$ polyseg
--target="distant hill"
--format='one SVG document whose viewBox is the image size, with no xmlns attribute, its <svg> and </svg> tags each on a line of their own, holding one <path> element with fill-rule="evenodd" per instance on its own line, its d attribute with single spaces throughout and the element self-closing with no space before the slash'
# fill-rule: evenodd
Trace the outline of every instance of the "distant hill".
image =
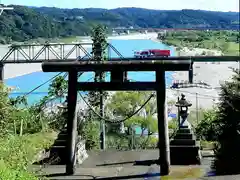
<svg viewBox="0 0 240 180">
<path fill-rule="evenodd" d="M 63 9 L 47 7 L 36 7 L 14 6 L 14 11 L 5 11 L 0 18 L 0 42 L 6 41 L 6 39 L 10 39 L 18 41 L 34 38 L 42 38 L 66 36 L 81 35 L 88 35 L 91 29 L 95 24 L 100 23 L 107 25 L 109 28 L 118 27 L 128 27 L 132 26 L 138 28 L 138 27 L 145 28 L 206 28 L 239 29 L 239 12 L 218 12 L 198 10 L 153 10 L 138 8 L 119 8 L 110 10 L 93 8 L 81 9 Z"/>
</svg>

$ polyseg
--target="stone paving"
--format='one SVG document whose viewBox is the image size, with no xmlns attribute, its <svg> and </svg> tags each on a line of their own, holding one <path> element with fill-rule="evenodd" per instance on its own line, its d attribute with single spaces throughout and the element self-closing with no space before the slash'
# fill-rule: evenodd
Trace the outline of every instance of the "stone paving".
<svg viewBox="0 0 240 180">
<path fill-rule="evenodd" d="M 57 165 L 46 165 L 45 167 L 33 166 L 30 168 L 34 171 L 39 171 L 40 169 L 42 173 L 39 172 L 39 174 L 49 175 L 48 179 L 54 179 L 58 180 L 65 179 L 103 179 L 126 179 L 141 180 L 145 179 L 152 180 L 160 180 L 160 170 L 159 166 L 155 165 L 145 166 L 135 166 L 134 163 L 137 159 L 139 161 L 157 159 L 159 154 L 157 150 L 119 151 L 114 151 L 98 152 L 88 152 L 89 157 L 83 164 L 78 166 L 76 170 L 76 174 L 73 176 L 68 176 L 64 175 L 65 169 L 64 165 L 59 166 Z M 197 180 L 235 180 L 240 179 L 240 175 L 238 176 L 228 176 L 208 177 L 206 176 L 210 170 L 210 166 L 212 158 L 203 158 L 201 166 L 171 166 L 171 172 L 169 176 L 161 177 L 161 179 L 172 180 L 182 179 Z M 150 174 L 156 177 L 149 177 Z"/>
</svg>

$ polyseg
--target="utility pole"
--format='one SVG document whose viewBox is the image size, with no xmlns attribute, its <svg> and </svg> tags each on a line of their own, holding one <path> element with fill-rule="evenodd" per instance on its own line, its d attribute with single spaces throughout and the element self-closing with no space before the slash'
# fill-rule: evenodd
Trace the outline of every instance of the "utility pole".
<svg viewBox="0 0 240 180">
<path fill-rule="evenodd" d="M 189 83 L 192 84 L 193 82 L 193 62 L 192 62 L 188 73 Z"/>
<path fill-rule="evenodd" d="M 197 125 L 199 121 L 198 110 L 198 93 L 196 93 L 196 113 Z"/>
<path fill-rule="evenodd" d="M 179 129 L 180 127 L 181 122 L 180 117 L 180 107 L 178 107 L 178 113 L 177 117 L 178 123 Z M 180 99 L 178 94 L 177 102 L 179 102 Z"/>
<path fill-rule="evenodd" d="M 103 91 L 100 91 L 100 116 L 102 117 L 101 120 L 100 131 L 101 129 L 100 140 L 101 141 L 100 148 L 103 150 L 105 150 L 105 122 L 103 118 L 104 116 L 104 100 Z M 100 82 L 104 81 L 103 80 L 103 76 L 102 78 L 103 73 L 101 73 L 100 76 Z"/>
</svg>

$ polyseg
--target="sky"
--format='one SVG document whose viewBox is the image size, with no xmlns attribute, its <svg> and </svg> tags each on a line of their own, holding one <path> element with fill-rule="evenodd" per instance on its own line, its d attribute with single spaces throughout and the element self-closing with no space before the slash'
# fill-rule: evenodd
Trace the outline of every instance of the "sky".
<svg viewBox="0 0 240 180">
<path fill-rule="evenodd" d="M 138 7 L 150 9 L 168 10 L 191 9 L 198 9 L 216 11 L 232 11 L 239 12 L 239 0 L 0 0 L 4 4 L 8 5 L 10 4 L 14 4 L 32 6 L 45 6 L 49 7 L 70 8 L 91 8 L 89 7 L 98 8 L 102 8 L 111 9 L 121 7 Z"/>
</svg>

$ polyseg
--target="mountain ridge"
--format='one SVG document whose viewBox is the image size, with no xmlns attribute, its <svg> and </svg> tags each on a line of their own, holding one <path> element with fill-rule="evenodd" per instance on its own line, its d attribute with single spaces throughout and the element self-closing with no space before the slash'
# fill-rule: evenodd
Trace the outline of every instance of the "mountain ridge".
<svg viewBox="0 0 240 180">
<path fill-rule="evenodd" d="M 80 9 L 76 8 L 72 9 L 64 9 L 52 7 L 31 7 L 12 5 L 14 7 L 14 11 L 5 11 L 0 17 L 0 43 L 11 39 L 15 41 L 22 41 L 37 38 L 48 38 L 72 36 L 89 35 L 93 26 L 100 23 L 106 25 L 110 29 L 118 27 L 151 28 L 195 28 L 206 29 L 210 28 L 221 29 L 239 30 L 239 12 L 225 12 L 187 9 L 179 10 L 155 10 L 140 8 L 117 8 L 113 9 L 91 8 Z"/>
</svg>

